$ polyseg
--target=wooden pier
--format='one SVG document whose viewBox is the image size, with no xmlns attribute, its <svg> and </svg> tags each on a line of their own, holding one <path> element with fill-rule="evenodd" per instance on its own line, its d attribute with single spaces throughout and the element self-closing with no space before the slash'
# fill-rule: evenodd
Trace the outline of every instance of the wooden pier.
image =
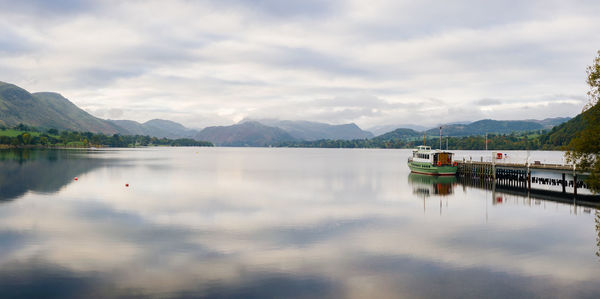
<svg viewBox="0 0 600 299">
<path fill-rule="evenodd" d="M 578 170 L 571 165 L 545 164 L 538 163 L 530 164 L 504 163 L 488 162 L 457 161 L 457 176 L 464 179 L 474 179 L 485 185 L 493 185 L 494 187 L 523 190 L 528 192 L 557 193 L 565 197 L 580 198 L 584 198 L 588 200 L 600 200 L 600 197 L 587 194 L 578 194 L 578 189 L 587 189 L 585 183 L 579 179 L 589 174 L 587 172 Z M 536 185 L 560 186 L 562 191 L 556 191 L 547 189 L 532 188 L 532 182 Z M 561 174 L 560 178 L 554 178 L 546 176 L 538 176 L 532 177 L 532 171 L 539 173 L 556 173 Z M 566 175 L 572 175 L 573 178 L 568 180 Z M 572 188 L 572 193 L 566 191 L 568 186 L 571 191 Z"/>
</svg>

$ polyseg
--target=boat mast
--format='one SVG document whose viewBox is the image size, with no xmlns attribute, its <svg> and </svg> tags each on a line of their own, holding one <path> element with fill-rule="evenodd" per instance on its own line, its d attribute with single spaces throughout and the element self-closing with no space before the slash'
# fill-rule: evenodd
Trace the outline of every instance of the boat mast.
<svg viewBox="0 0 600 299">
<path fill-rule="evenodd" d="M 485 151 L 489 150 L 488 149 L 488 134 L 486 131 L 485 138 Z"/>
<path fill-rule="evenodd" d="M 442 150 L 442 126 L 440 126 L 440 134 L 439 145 L 439 149 Z"/>
</svg>

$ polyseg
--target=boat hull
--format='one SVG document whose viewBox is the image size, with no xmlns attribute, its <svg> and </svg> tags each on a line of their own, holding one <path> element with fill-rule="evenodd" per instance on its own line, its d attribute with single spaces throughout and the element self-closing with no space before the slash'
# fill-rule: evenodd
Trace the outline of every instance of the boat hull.
<svg viewBox="0 0 600 299">
<path fill-rule="evenodd" d="M 408 165 L 412 173 L 424 174 L 424 175 L 447 176 L 452 176 L 456 175 L 457 167 L 451 165 L 435 166 L 428 163 L 423 163 L 411 161 L 408 164 Z"/>
</svg>

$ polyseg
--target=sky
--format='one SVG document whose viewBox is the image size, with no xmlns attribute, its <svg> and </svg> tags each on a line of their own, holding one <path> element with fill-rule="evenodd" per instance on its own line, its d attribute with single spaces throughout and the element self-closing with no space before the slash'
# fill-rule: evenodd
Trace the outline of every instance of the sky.
<svg viewBox="0 0 600 299">
<path fill-rule="evenodd" d="M 192 128 L 232 124 L 246 118 L 272 118 L 316 121 L 337 124 L 353 122 L 364 128 L 383 125 L 412 124 L 425 126 L 490 118 L 504 120 L 573 116 L 579 113 L 587 102 L 586 67 L 592 63 L 600 46 L 600 1 L 489 1 L 467 0 L 458 1 L 342 0 L 321 1 L 315 0 L 231 0 L 209 1 L 175 0 L 167 1 L 115 0 L 83 1 L 79 0 L 29 1 L 0 0 L 0 81 L 13 83 L 32 92 L 49 91 L 59 92 L 80 107 L 98 117 L 144 121 L 156 118 L 173 120 Z"/>
</svg>

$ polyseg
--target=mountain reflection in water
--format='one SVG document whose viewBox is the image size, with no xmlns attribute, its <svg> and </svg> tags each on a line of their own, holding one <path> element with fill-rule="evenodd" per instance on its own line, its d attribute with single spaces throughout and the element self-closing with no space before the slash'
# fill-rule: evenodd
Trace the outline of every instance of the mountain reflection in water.
<svg viewBox="0 0 600 299">
<path fill-rule="evenodd" d="M 29 191 L 44 193 L 52 193 L 57 191 L 64 186 L 72 182 L 74 177 L 79 176 L 96 168 L 101 166 L 103 162 L 101 159 L 91 159 L 88 155 L 86 150 L 55 150 L 51 149 L 45 150 L 18 149 L 14 150 L 0 150 L 0 163 L 1 167 L 0 176 L 0 202 L 14 199 L 24 194 Z"/>
<path fill-rule="evenodd" d="M 502 194 L 502 204 L 493 204 L 493 191 L 435 179 L 411 176 L 405 162 L 411 151 L 388 150 L 226 148 L 149 148 L 125 150 L 45 152 L 5 158 L 0 160 L 3 198 L 10 199 L 0 206 L 0 297 L 15 298 L 55 297 L 60 298 L 137 297 L 183 298 L 188 297 L 333 297 L 337 298 L 486 297 L 599 297 L 600 262 L 597 255 L 598 213 L 596 209 L 546 201 L 540 202 L 514 194 Z M 447 205 L 441 215 L 437 209 L 442 201 Z"/>
</svg>

